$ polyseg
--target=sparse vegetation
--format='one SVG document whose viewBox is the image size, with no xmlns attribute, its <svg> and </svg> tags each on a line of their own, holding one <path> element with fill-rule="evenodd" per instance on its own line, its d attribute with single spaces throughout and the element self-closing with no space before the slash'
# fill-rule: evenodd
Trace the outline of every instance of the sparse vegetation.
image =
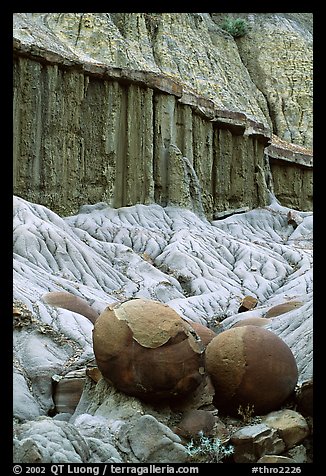
<svg viewBox="0 0 326 476">
<path fill-rule="evenodd" d="M 195 442 L 192 439 L 191 442 L 186 445 L 186 450 L 192 461 L 198 462 L 213 463 L 221 463 L 224 458 L 231 455 L 234 451 L 234 447 L 230 444 L 227 448 L 219 438 L 212 439 L 212 438 L 205 437 L 201 431 L 199 434 L 199 440 Z"/>
<path fill-rule="evenodd" d="M 224 21 L 221 26 L 222 29 L 226 31 L 230 34 L 235 38 L 238 38 L 243 36 L 247 34 L 248 32 L 248 25 L 245 19 L 229 17 L 224 20 Z"/>
<path fill-rule="evenodd" d="M 254 416 L 254 405 L 252 404 L 246 404 L 248 405 L 244 407 L 241 405 L 239 405 L 237 412 L 240 416 L 245 424 L 253 424 L 257 423 L 261 421 L 261 418 L 257 416 Z"/>
</svg>

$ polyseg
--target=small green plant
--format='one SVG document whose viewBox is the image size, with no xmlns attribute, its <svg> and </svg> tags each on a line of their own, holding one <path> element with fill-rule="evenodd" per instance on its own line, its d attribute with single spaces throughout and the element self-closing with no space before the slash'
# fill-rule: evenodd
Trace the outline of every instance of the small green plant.
<svg viewBox="0 0 326 476">
<path fill-rule="evenodd" d="M 237 18 L 227 17 L 224 21 L 221 26 L 222 29 L 226 31 L 230 34 L 235 38 L 238 38 L 244 36 L 248 31 L 248 25 L 245 19 Z"/>
<path fill-rule="evenodd" d="M 219 438 L 211 439 L 203 435 L 203 432 L 199 432 L 199 440 L 195 442 L 193 440 L 185 446 L 188 455 L 191 457 L 192 461 L 210 463 L 220 463 L 226 457 L 231 455 L 234 451 L 234 447 L 230 444 L 228 447 L 224 446 L 222 442 Z"/>
</svg>

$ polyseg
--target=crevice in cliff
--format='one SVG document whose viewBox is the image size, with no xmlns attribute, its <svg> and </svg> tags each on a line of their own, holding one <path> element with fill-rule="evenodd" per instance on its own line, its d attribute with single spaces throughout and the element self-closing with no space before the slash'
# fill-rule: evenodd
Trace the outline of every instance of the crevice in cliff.
<svg viewBox="0 0 326 476">
<path fill-rule="evenodd" d="M 272 107 L 265 93 L 261 90 L 260 90 L 266 101 L 267 109 L 268 107 L 269 117 L 270 122 L 272 125 L 272 132 L 273 134 L 277 134 L 277 127 L 275 118 L 275 114 L 273 112 Z M 257 85 L 256 84 L 258 90 L 259 89 Z"/>
<path fill-rule="evenodd" d="M 286 110 L 286 106 L 284 98 L 282 98 L 281 103 L 282 112 L 284 120 L 287 126 L 287 131 L 290 135 L 289 140 L 290 138 L 289 142 L 293 143 L 294 141 L 294 139 L 289 122 L 287 117 Z M 276 128 L 274 134 L 277 135 L 278 135 L 277 130 Z"/>
<path fill-rule="evenodd" d="M 127 135 L 127 115 L 128 99 L 126 94 L 121 94 L 120 105 L 120 112 L 118 121 L 118 125 L 121 139 L 118 142 L 117 155 L 118 159 L 116 162 L 116 183 L 114 189 L 114 206 L 122 206 L 126 201 L 126 192 L 125 188 L 126 176 L 126 165 L 127 145 L 126 141 Z"/>
<path fill-rule="evenodd" d="M 151 39 L 155 41 L 161 21 L 159 14 L 153 13 L 143 13 L 147 30 Z"/>
<path fill-rule="evenodd" d="M 79 15 L 81 15 L 79 19 L 77 34 L 75 42 L 75 47 L 76 47 L 79 40 L 82 27 L 83 19 L 83 18 L 85 14 L 86 13 L 82 13 Z"/>
<path fill-rule="evenodd" d="M 160 16 L 156 14 L 144 13 L 145 18 L 145 22 L 148 34 L 151 42 L 152 52 L 153 57 L 156 65 L 162 74 L 164 74 L 160 65 L 161 63 L 160 57 L 157 51 L 156 43 L 160 32 L 161 26 L 161 20 Z"/>
<path fill-rule="evenodd" d="M 194 168 L 191 163 L 187 157 L 182 156 L 181 159 L 182 160 L 185 172 L 185 176 L 187 177 L 187 181 L 189 184 L 189 192 L 190 198 L 192 205 L 192 210 L 194 210 L 198 216 L 205 217 L 205 215 L 202 198 L 202 188 L 196 172 Z"/>
</svg>

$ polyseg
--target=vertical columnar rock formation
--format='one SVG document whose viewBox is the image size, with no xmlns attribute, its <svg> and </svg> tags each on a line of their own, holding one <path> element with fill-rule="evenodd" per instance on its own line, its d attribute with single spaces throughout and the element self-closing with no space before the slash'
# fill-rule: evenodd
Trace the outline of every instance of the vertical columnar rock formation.
<svg viewBox="0 0 326 476">
<path fill-rule="evenodd" d="M 14 194 L 14 301 L 13 311 L 14 383 L 14 460 L 18 463 L 138 463 L 190 461 L 183 441 L 172 431 L 185 408 L 197 417 L 211 407 L 214 390 L 205 377 L 189 396 L 187 386 L 177 387 L 188 394 L 169 408 L 142 403 L 94 376 L 94 357 L 98 358 L 98 346 L 92 340 L 92 322 L 108 305 L 124 311 L 131 301 L 154 300 L 167 305 L 190 324 L 182 328 L 194 338 L 193 328 L 206 345 L 227 331 L 245 333 L 244 323 L 265 321 L 261 330 L 277 335 L 291 349 L 298 368 L 301 406 L 311 416 L 312 354 L 312 211 L 312 169 L 310 91 L 310 30 L 303 20 L 311 14 L 235 14 L 250 23 L 246 37 L 236 38 L 221 28 L 222 14 L 194 13 L 15 13 L 14 20 Z M 254 462 L 268 452 L 286 459 L 285 444 L 276 429 L 265 424 L 246 426 L 237 438 L 234 462 Z M 188 338 L 178 343 L 181 332 L 156 348 L 157 339 L 140 320 L 123 313 L 118 313 L 141 352 L 140 371 L 150 368 L 142 346 L 150 343 L 149 351 L 158 356 L 165 345 L 170 349 L 192 340 Z M 121 372 L 106 377 L 122 390 L 128 391 L 129 359 L 130 345 L 115 352 L 126 371 L 122 387 Z M 41 297 L 50 291 L 66 298 L 64 310 L 51 307 Z M 215 421 L 213 436 L 228 438 L 235 429 Z M 73 308 L 67 300 L 67 291 L 88 302 Z M 216 420 L 211 415 L 192 427 L 195 434 Z M 146 393 L 160 390 L 146 370 Z M 184 358 L 172 358 L 172 365 L 183 374 Z M 197 382 L 197 359 L 194 373 L 186 371 L 186 383 Z M 247 296 L 256 301 L 256 306 L 240 311 Z M 259 344 L 252 361 L 257 363 L 262 353 Z M 83 379 L 86 384 L 76 409 Z M 243 420 L 251 415 L 242 407 Z M 169 371 L 166 388 L 170 397 Z"/>
<path fill-rule="evenodd" d="M 110 77 L 103 79 L 55 64 L 43 64 L 33 59 L 18 56 L 15 61 L 15 95 L 14 99 L 15 121 L 15 189 L 22 195 L 32 201 L 46 205 L 62 213 L 76 212 L 82 202 L 105 201 L 116 207 L 145 203 L 175 204 L 199 211 L 201 207 L 211 217 L 213 212 L 245 205 L 250 209 L 267 204 L 267 189 L 264 179 L 263 151 L 268 139 L 267 135 L 243 134 L 246 129 L 246 117 L 238 113 L 228 123 L 220 116 L 208 121 L 209 111 L 213 117 L 214 109 L 207 111 L 206 117 L 196 111 L 198 98 L 194 97 L 194 104 L 182 104 L 174 93 L 168 94 L 158 89 L 161 79 L 157 78 L 157 86 L 148 84 L 151 78 L 144 75 L 143 83 L 139 84 L 132 76 L 128 82 Z M 261 183 L 256 177 L 261 173 Z"/>
<path fill-rule="evenodd" d="M 303 203 L 306 204 L 303 208 L 312 209 L 313 191 L 313 155 L 311 151 L 303 147 L 294 145 L 281 140 L 273 135 L 273 140 L 271 145 L 264 150 L 268 158 L 271 171 L 273 178 L 273 189 L 274 193 L 280 201 L 295 209 L 300 209 Z"/>
<path fill-rule="evenodd" d="M 283 121 L 269 114 L 271 101 L 256 80 L 252 63 L 245 68 L 244 47 L 243 39 L 236 41 L 213 21 L 209 14 L 114 14 L 94 13 L 30 14 L 14 14 L 14 192 L 28 200 L 43 204 L 62 214 L 75 213 L 81 204 L 103 201 L 114 207 L 153 203 L 181 205 L 211 217 L 228 210 L 249 209 L 268 204 L 268 177 L 272 174 L 276 195 L 286 205 L 303 210 L 311 209 L 311 163 L 304 161 L 299 164 L 292 158 L 283 162 L 283 151 L 270 166 L 270 154 L 263 152 L 270 141 L 274 126 L 277 132 L 286 137 L 275 124 Z M 302 129 L 298 124 L 303 143 L 309 144 L 310 128 Z M 307 183 L 305 194 L 291 186 L 293 182 Z M 305 103 L 302 122 L 309 123 L 309 104 Z M 282 16 L 267 21 L 285 28 Z"/>
</svg>

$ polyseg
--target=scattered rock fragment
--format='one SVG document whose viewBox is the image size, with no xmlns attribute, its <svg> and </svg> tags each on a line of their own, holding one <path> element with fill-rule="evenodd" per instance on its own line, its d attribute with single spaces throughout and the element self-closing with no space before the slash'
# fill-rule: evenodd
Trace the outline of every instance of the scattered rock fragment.
<svg viewBox="0 0 326 476">
<path fill-rule="evenodd" d="M 254 425 L 246 426 L 237 431 L 231 438 L 231 442 L 234 446 L 234 461 L 237 463 L 251 463 L 257 461 L 257 459 L 266 454 L 279 454 L 283 452 L 285 448 L 284 442 L 282 440 L 275 429 L 269 428 L 266 424 L 261 423 Z"/>
<path fill-rule="evenodd" d="M 284 409 L 282 410 L 274 411 L 263 417 L 263 422 L 268 426 L 277 430 L 280 436 L 283 440 L 287 449 L 294 447 L 296 445 L 305 439 L 309 434 L 309 428 L 307 423 L 304 417 L 296 411 L 288 409 Z"/>
<path fill-rule="evenodd" d="M 84 386 L 85 382 L 85 369 L 72 371 L 63 376 L 56 375 L 52 376 L 53 388 L 53 399 L 55 406 L 55 411 L 58 413 L 70 413 L 72 414 L 77 406 L 83 391 Z"/>
<path fill-rule="evenodd" d="M 310 381 L 303 382 L 301 386 L 297 389 L 296 393 L 296 397 L 297 409 L 303 416 L 313 416 L 313 380 L 308 380 Z"/>
<path fill-rule="evenodd" d="M 283 464 L 288 463 L 296 463 L 294 462 L 296 461 L 291 458 L 279 455 L 264 455 L 264 456 L 259 459 L 258 459 L 257 463 L 279 463 Z"/>
<path fill-rule="evenodd" d="M 31 325 L 31 324 L 36 322 L 36 318 L 34 317 L 33 316 L 32 312 L 28 309 L 26 305 L 16 300 L 13 304 L 13 327 L 17 329 L 25 327 Z"/>
<path fill-rule="evenodd" d="M 242 299 L 241 304 L 238 310 L 239 314 L 241 312 L 245 312 L 253 309 L 257 306 L 258 300 L 258 299 L 252 296 L 248 295 L 249 296 L 246 296 Z"/>
<path fill-rule="evenodd" d="M 100 371 L 97 367 L 86 368 L 86 375 L 89 377 L 96 383 L 102 378 L 102 375 Z"/>
<path fill-rule="evenodd" d="M 294 229 L 296 229 L 298 225 L 302 223 L 303 222 L 303 218 L 296 212 L 292 210 L 290 210 L 287 215 L 287 220 L 289 225 L 292 225 Z"/>
<path fill-rule="evenodd" d="M 304 445 L 301 444 L 292 448 L 287 451 L 286 455 L 292 459 L 293 459 L 294 462 L 299 463 L 307 463 L 307 451 Z"/>
<path fill-rule="evenodd" d="M 209 411 L 192 409 L 192 410 L 187 411 L 183 414 L 182 418 L 175 429 L 175 433 L 182 437 L 186 439 L 197 439 L 201 433 L 206 436 L 212 436 L 214 426 L 217 421 L 217 417 L 213 413 Z"/>
</svg>

